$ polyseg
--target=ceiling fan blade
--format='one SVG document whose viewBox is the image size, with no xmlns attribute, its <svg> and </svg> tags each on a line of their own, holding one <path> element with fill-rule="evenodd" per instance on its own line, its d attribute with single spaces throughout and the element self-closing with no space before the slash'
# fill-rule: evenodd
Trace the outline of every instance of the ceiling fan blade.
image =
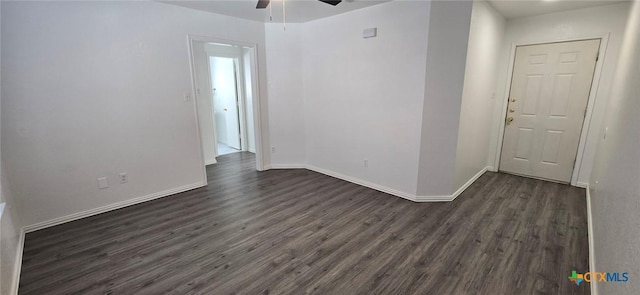
<svg viewBox="0 0 640 295">
<path fill-rule="evenodd" d="M 335 6 L 342 2 L 341 0 L 337 1 L 325 0 L 319 0 L 319 1 Z"/>
<path fill-rule="evenodd" d="M 256 8 L 259 9 L 263 9 L 267 7 L 269 5 L 270 1 L 271 0 L 258 0 L 258 2 Z"/>
</svg>

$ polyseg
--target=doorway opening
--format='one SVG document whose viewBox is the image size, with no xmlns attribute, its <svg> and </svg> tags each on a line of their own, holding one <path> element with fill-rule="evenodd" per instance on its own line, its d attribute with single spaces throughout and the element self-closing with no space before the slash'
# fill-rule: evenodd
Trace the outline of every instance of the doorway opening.
<svg viewBox="0 0 640 295">
<path fill-rule="evenodd" d="M 251 108 L 245 108 L 246 104 L 242 98 L 242 69 L 238 66 L 241 62 L 240 56 L 233 57 L 219 56 L 213 51 L 207 51 L 209 60 L 209 67 L 211 82 L 211 86 L 214 126 L 215 143 L 216 147 L 217 155 L 222 155 L 237 152 L 244 150 L 249 150 L 248 139 L 243 139 L 249 131 L 253 131 L 253 127 L 243 122 L 247 112 L 252 113 Z M 206 44 L 212 47 L 217 45 L 213 44 Z M 253 152 L 255 152 L 255 146 L 253 146 Z"/>
<path fill-rule="evenodd" d="M 516 46 L 509 93 L 507 100 L 499 162 L 499 170 L 504 172 L 563 183 L 570 183 L 573 176 L 580 143 L 584 134 L 583 130 L 597 62 L 601 40 L 597 39 Z"/>
<path fill-rule="evenodd" d="M 258 97 L 257 86 L 256 55 L 256 46 L 232 41 L 226 41 L 210 38 L 190 36 L 189 41 L 191 52 L 193 78 L 200 142 L 202 149 L 204 166 L 218 163 L 221 156 L 238 153 L 240 158 L 244 155 L 256 160 L 256 170 L 262 170 Z"/>
</svg>

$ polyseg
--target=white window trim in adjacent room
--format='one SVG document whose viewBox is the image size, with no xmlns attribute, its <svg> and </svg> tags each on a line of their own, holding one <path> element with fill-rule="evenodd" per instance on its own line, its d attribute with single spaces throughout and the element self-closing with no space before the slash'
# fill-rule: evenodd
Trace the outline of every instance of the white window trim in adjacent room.
<svg viewBox="0 0 640 295">
<path fill-rule="evenodd" d="M 495 151 L 494 167 L 497 172 L 500 161 L 505 125 L 505 120 L 507 109 L 507 104 L 509 97 L 513 71 L 516 47 L 521 46 L 565 42 L 577 41 L 595 39 L 601 39 L 600 47 L 588 100 L 586 114 L 584 119 L 578 147 L 578 151 L 572 174 L 571 181 L 571 186 L 584 186 L 587 184 L 578 183 L 578 178 L 583 160 L 583 156 L 590 130 L 589 129 L 598 88 L 601 76 L 604 59 L 608 44 L 609 37 L 609 33 L 603 35 L 579 37 L 566 39 L 538 40 L 522 41 L 512 43 L 509 57 L 509 65 L 506 79 L 504 95 L 500 103 L 500 116 L 498 117 L 499 123 L 497 132 L 498 136 Z"/>
</svg>

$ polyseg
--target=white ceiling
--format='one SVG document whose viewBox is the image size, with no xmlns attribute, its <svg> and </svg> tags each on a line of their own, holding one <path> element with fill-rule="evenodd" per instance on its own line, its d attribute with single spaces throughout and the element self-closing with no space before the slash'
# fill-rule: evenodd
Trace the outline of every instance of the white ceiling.
<svg viewBox="0 0 640 295">
<path fill-rule="evenodd" d="M 531 16 L 583 8 L 599 6 L 614 4 L 624 2 L 619 0 L 539 0 L 535 1 L 527 0 L 489 0 L 492 6 L 507 19 Z"/>
<path fill-rule="evenodd" d="M 488 0 L 494 8 L 506 18 L 511 19 L 590 7 L 602 6 L 624 2 L 620 0 Z M 286 0 L 286 22 L 293 23 L 305 22 L 322 18 L 387 2 L 393 0 L 345 0 L 335 7 L 317 0 Z M 270 22 L 269 13 L 269 8 L 263 9 L 255 9 L 258 0 L 157 0 L 160 2 L 246 19 L 262 22 Z M 271 0 L 270 6 L 272 10 L 273 22 L 283 22 L 282 0 Z M 398 1 L 426 1 L 424 0 L 394 0 Z M 448 1 L 446 0 L 432 0 L 436 1 Z"/>
<path fill-rule="evenodd" d="M 366 7 L 379 4 L 390 1 L 391 0 L 346 0 L 336 6 L 334 6 L 315 0 L 286 0 L 286 22 L 291 23 L 296 23 L 305 22 L 330 16 Z M 170 1 L 160 0 L 160 2 L 211 12 L 241 18 L 262 22 L 269 22 L 269 6 L 265 9 L 256 9 L 257 0 L 230 0 L 198 1 Z M 282 22 L 283 16 L 282 5 L 282 0 L 271 0 L 270 6 L 272 10 L 273 22 Z"/>
</svg>

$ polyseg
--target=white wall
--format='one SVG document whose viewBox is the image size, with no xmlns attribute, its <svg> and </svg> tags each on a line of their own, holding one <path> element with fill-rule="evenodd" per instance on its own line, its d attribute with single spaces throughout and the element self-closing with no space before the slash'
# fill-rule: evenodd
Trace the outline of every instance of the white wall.
<svg viewBox="0 0 640 295">
<path fill-rule="evenodd" d="M 448 196 L 453 193 L 456 147 L 472 2 L 460 1 L 453 2 L 396 1 L 301 24 L 287 25 L 286 32 L 280 24 L 267 24 L 266 29 L 272 146 L 277 150 L 272 154 L 274 167 L 304 166 L 411 198 L 417 196 Z M 377 27 L 378 37 L 369 39 L 362 38 L 362 29 Z M 486 150 L 482 155 L 483 168 L 486 164 Z M 302 139 L 305 147 L 299 147 Z"/>
<path fill-rule="evenodd" d="M 417 196 L 448 196 L 453 193 L 457 139 L 465 72 L 466 59 L 473 2 L 469 1 L 436 1 L 431 4 L 425 83 L 421 134 L 420 151 L 417 184 Z"/>
<path fill-rule="evenodd" d="M 594 167 L 590 184 L 592 217 L 595 245 L 595 271 L 604 272 L 629 272 L 629 283 L 597 283 L 598 294 L 638 294 L 640 283 L 637 279 L 640 272 L 640 215 L 638 211 L 640 204 L 640 86 L 640 54 L 640 2 L 635 1 L 632 6 L 613 81 L 608 103 L 608 109 L 602 127 L 596 130 L 598 144 Z M 605 140 L 603 130 L 608 127 Z"/>
<path fill-rule="evenodd" d="M 263 24 L 154 2 L 2 2 L 2 150 L 8 179 L 23 211 L 24 222 L 28 225 L 176 188 L 200 185 L 204 180 L 200 150 L 197 138 L 194 104 L 183 100 L 184 93 L 192 91 L 186 35 L 190 34 L 257 43 L 259 48 L 260 76 L 265 77 Z M 263 128 L 268 128 L 266 84 L 260 84 Z M 98 190 L 96 177 L 109 176 L 110 188 Z M 129 184 L 119 184 L 116 180 L 118 172 L 129 172 Z M 262 134 L 263 141 L 268 146 L 267 134 Z M 268 153 L 264 160 L 269 163 Z"/>
<path fill-rule="evenodd" d="M 5 178 L 6 175 L 4 165 L 4 159 L 5 153 L 0 148 L 0 203 L 5 203 L 5 207 L 0 220 L 0 294 L 14 294 L 15 290 L 12 289 L 17 285 L 14 284 L 16 272 L 16 266 L 20 257 L 19 253 L 21 252 L 20 238 L 22 225 L 18 213 L 19 209 L 16 201 Z M 2 98 L 0 98 L 0 105 L 2 105 Z M 0 16 L 1 10 L 2 5 L 0 5 Z M 2 43 L 0 39 L 0 49 Z"/>
<path fill-rule="evenodd" d="M 269 119 L 271 146 L 275 148 L 275 152 L 271 154 L 273 167 L 298 166 L 305 163 L 305 129 L 304 96 L 301 43 L 302 24 L 287 24 L 287 29 L 283 31 L 283 24 L 267 23 L 265 27 L 266 40 L 268 87 L 270 100 Z"/>
<path fill-rule="evenodd" d="M 195 41 L 192 45 L 194 64 L 193 64 L 195 76 L 196 90 L 197 108 L 199 124 L 200 136 L 204 157 L 204 161 L 206 165 L 215 164 L 217 154 L 215 142 L 215 135 L 213 119 L 213 109 L 211 95 L 211 85 L 208 55 L 205 49 L 205 42 Z"/>
<path fill-rule="evenodd" d="M 505 26 L 505 20 L 489 3 L 482 1 L 474 1 L 469 36 L 469 43 L 467 49 L 466 69 L 465 73 L 456 156 L 454 190 L 459 188 L 480 171 L 488 165 L 489 146 L 493 124 L 494 97 L 497 69 L 500 57 Z"/>
<path fill-rule="evenodd" d="M 420 126 L 424 93 L 427 41 L 429 25 L 429 2 L 419 1 L 394 1 L 302 24 L 304 28 L 302 43 L 305 94 L 306 153 L 307 163 L 322 169 L 413 195 L 416 191 L 417 163 L 420 141 Z M 376 27 L 379 33 L 376 38 L 362 39 L 362 29 Z M 369 159 L 368 167 L 363 166 L 364 159 Z"/>
<path fill-rule="evenodd" d="M 582 165 L 579 172 L 578 183 L 588 183 L 592 167 L 592 161 L 597 143 L 597 136 L 593 136 L 593 132 L 599 130 L 602 123 L 610 89 L 613 81 L 613 77 L 629 7 L 628 3 L 575 10 L 525 18 L 509 20 L 507 24 L 498 73 L 498 82 L 496 90 L 496 102 L 494 112 L 493 130 L 489 158 L 489 163 L 494 163 L 496 157 L 495 152 L 498 142 L 498 127 L 502 119 L 501 114 L 502 100 L 506 99 L 507 75 L 512 45 L 524 42 L 528 43 L 543 42 L 591 37 L 597 37 L 608 34 L 609 42 L 602 68 L 601 77 L 599 82 L 589 130 L 582 130 L 589 133 L 584 152 Z"/>
</svg>

